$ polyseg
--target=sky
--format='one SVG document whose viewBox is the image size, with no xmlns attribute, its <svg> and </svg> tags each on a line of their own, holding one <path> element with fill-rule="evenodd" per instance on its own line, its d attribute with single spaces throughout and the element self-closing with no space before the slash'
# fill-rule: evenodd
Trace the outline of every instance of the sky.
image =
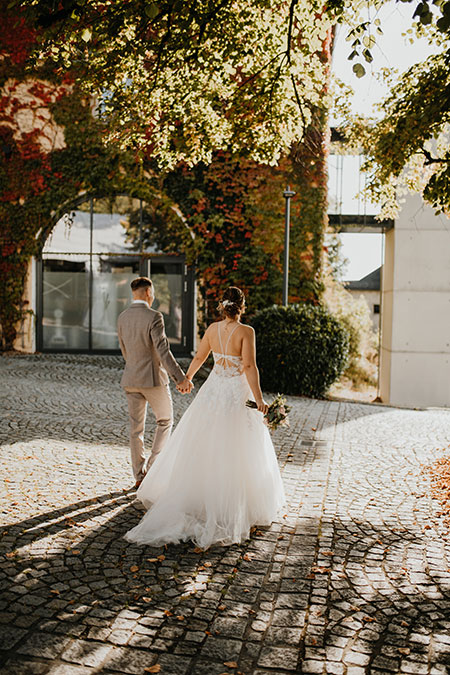
<svg viewBox="0 0 450 675">
<path fill-rule="evenodd" d="M 352 70 L 354 61 L 349 61 L 348 56 L 351 51 L 351 43 L 345 40 L 348 29 L 344 26 L 339 26 L 334 50 L 332 68 L 336 76 L 355 90 L 350 102 L 353 112 L 369 115 L 375 115 L 374 105 L 383 99 L 388 93 L 388 87 L 377 80 L 376 75 L 382 67 L 396 68 L 401 74 L 415 62 L 424 60 L 434 51 L 424 38 L 416 39 L 411 45 L 408 38 L 401 35 L 413 24 L 411 18 L 417 3 L 392 2 L 386 3 L 377 13 L 372 7 L 370 19 L 380 18 L 383 35 L 378 35 L 376 45 L 372 48 L 373 64 L 365 64 L 367 73 L 363 78 L 358 79 Z M 349 260 L 344 277 L 347 281 L 359 279 L 379 267 L 382 261 L 382 234 L 342 234 L 342 254 Z M 342 194 L 342 213 L 354 213 L 363 212 L 364 206 L 355 199 L 355 194 L 358 190 L 356 158 L 345 169 L 344 175 L 349 179 L 344 182 Z M 335 174 L 335 159 L 331 155 L 330 164 L 330 196 L 332 201 L 338 191 Z M 376 213 L 376 208 L 366 204 L 366 213 Z"/>
</svg>

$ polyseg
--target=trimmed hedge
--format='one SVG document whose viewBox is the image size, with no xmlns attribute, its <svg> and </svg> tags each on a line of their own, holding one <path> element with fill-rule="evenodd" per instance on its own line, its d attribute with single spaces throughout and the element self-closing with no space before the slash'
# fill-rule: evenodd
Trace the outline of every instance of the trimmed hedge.
<svg viewBox="0 0 450 675">
<path fill-rule="evenodd" d="M 267 391 L 276 392 L 293 395 L 302 395 L 319 398 L 324 396 L 327 390 L 340 376 L 345 369 L 349 352 L 349 335 L 343 324 L 337 319 L 323 305 L 299 304 L 286 307 L 276 305 L 258 312 L 251 322 L 256 332 L 257 352 L 257 361 L 260 372 L 262 388 Z"/>
</svg>

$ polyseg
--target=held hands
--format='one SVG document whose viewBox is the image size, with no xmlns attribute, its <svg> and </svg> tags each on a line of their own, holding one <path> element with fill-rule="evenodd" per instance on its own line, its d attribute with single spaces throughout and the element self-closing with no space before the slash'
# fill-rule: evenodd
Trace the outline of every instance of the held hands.
<svg viewBox="0 0 450 675">
<path fill-rule="evenodd" d="M 192 381 L 187 378 L 185 378 L 182 382 L 176 385 L 176 389 L 182 394 L 190 394 L 194 387 Z"/>
<path fill-rule="evenodd" d="M 256 398 L 257 409 L 265 415 L 267 412 L 269 407 L 262 397 L 258 398 L 260 397 Z"/>
</svg>

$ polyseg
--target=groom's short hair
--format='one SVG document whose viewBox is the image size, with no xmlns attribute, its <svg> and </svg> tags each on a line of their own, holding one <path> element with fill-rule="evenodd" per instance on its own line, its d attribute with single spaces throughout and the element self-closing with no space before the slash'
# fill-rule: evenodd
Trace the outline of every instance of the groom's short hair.
<svg viewBox="0 0 450 675">
<path fill-rule="evenodd" d="M 150 278 L 141 276 L 135 279 L 130 284 L 132 291 L 135 291 L 139 289 L 149 288 L 153 288 L 153 284 Z"/>
</svg>

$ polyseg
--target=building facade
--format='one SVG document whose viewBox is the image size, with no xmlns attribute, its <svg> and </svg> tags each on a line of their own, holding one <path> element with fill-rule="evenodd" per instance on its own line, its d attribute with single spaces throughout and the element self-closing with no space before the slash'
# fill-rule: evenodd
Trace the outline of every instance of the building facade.
<svg viewBox="0 0 450 675">
<path fill-rule="evenodd" d="M 95 197 L 82 197 L 70 212 L 59 219 L 45 245 L 41 257 L 32 261 L 28 271 L 25 305 L 30 311 L 25 317 L 16 340 L 16 348 L 21 351 L 99 353 L 114 353 L 119 351 L 116 325 L 118 316 L 128 305 L 131 300 L 130 281 L 138 275 L 151 276 L 155 287 L 155 299 L 153 307 L 162 313 L 171 347 L 176 354 L 190 354 L 194 348 L 196 327 L 195 272 L 187 266 L 183 255 L 167 255 L 154 246 L 146 246 L 144 228 L 145 204 L 142 200 L 121 195 L 112 200 Z"/>
</svg>

